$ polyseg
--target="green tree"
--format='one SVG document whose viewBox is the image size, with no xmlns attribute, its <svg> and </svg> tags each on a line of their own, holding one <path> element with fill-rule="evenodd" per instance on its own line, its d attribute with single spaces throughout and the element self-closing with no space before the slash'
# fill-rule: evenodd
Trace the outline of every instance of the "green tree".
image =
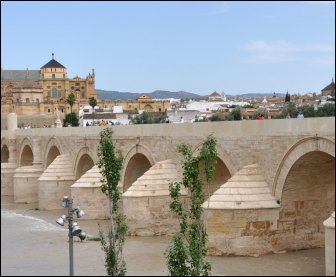
<svg viewBox="0 0 336 277">
<path fill-rule="evenodd" d="M 68 96 L 66 100 L 66 103 L 70 105 L 70 112 L 72 115 L 72 108 L 75 102 L 75 95 L 71 92 Z M 69 121 L 72 122 L 72 121 L 73 120 Z M 73 126 L 72 123 L 71 125 Z"/>
<path fill-rule="evenodd" d="M 94 108 L 97 104 L 97 99 L 96 101 L 95 97 L 90 97 L 89 100 L 89 105 L 92 107 L 93 111 L 93 122 L 94 120 L 94 116 L 95 112 Z"/>
<path fill-rule="evenodd" d="M 69 124 L 74 127 L 79 126 L 79 120 L 76 114 L 76 113 L 73 112 L 69 114 L 66 114 L 65 118 L 63 120 L 63 126 L 65 127 L 69 125 L 67 124 Z"/>
<path fill-rule="evenodd" d="M 282 118 L 286 118 L 287 114 L 289 114 L 291 118 L 296 118 L 296 117 L 298 113 L 298 111 L 295 104 L 293 102 L 289 102 L 285 108 L 283 110 L 281 114 L 282 116 Z"/>
<path fill-rule="evenodd" d="M 320 107 L 319 107 L 316 113 L 316 116 L 321 117 L 335 116 L 335 104 L 331 103 L 327 103 Z"/>
<path fill-rule="evenodd" d="M 203 168 L 205 175 L 205 180 L 208 184 L 213 179 L 215 169 L 214 165 L 217 158 L 216 139 L 210 136 L 203 142 L 199 155 L 195 157 L 192 156 L 191 146 L 186 144 L 179 145 L 179 152 L 184 156 L 183 171 L 183 177 L 182 182 L 176 182 L 170 185 L 170 194 L 172 201 L 169 208 L 177 215 L 180 223 L 180 231 L 174 235 L 166 252 L 166 261 L 168 269 L 170 275 L 175 276 L 207 276 L 211 274 L 211 265 L 205 258 L 207 251 L 206 245 L 207 237 L 206 229 L 203 223 L 202 216 L 202 205 L 205 199 L 203 188 L 203 179 L 200 174 L 200 168 Z M 179 189 L 183 186 L 189 190 L 190 198 L 190 202 L 189 209 L 184 207 L 180 198 L 181 194 Z"/>
<path fill-rule="evenodd" d="M 144 112 L 138 115 L 131 119 L 132 123 L 135 124 L 154 124 L 161 123 L 163 121 L 163 117 L 155 117 L 151 116 L 148 112 L 144 111 Z"/>
<path fill-rule="evenodd" d="M 99 159 L 97 165 L 102 176 L 101 183 L 102 183 L 101 188 L 102 192 L 109 198 L 110 227 L 109 225 L 107 240 L 103 231 L 99 225 L 99 234 L 102 248 L 105 252 L 105 266 L 109 276 L 124 276 L 126 273 L 126 264 L 123 255 L 123 247 L 128 227 L 126 224 L 126 217 L 122 212 L 120 205 L 121 193 L 118 188 L 118 184 L 120 180 L 121 176 L 120 172 L 122 168 L 123 159 L 120 151 L 116 149 L 112 139 L 113 130 L 108 127 L 100 132 L 100 139 L 98 147 L 98 155 Z"/>
<path fill-rule="evenodd" d="M 315 117 L 316 116 L 316 112 L 314 108 L 314 106 L 310 106 L 306 105 L 298 108 L 298 112 L 302 112 L 305 118 L 311 117 Z"/>
<path fill-rule="evenodd" d="M 290 93 L 289 95 L 288 90 L 285 97 L 285 102 L 290 102 Z"/>
<path fill-rule="evenodd" d="M 241 120 L 241 116 L 242 118 L 240 107 L 237 107 L 233 109 L 226 118 L 226 119 L 230 121 L 235 120 Z"/>
</svg>

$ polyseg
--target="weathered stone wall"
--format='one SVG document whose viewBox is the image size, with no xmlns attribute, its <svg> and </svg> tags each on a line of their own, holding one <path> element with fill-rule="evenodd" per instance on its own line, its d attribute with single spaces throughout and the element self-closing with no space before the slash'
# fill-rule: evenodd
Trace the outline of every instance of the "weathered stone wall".
<svg viewBox="0 0 336 277">
<path fill-rule="evenodd" d="M 38 208 L 41 210 L 47 210 L 62 209 L 62 206 L 60 204 L 64 196 L 71 196 L 71 185 L 75 182 L 74 178 L 73 180 L 46 180 L 38 181 Z"/>
<path fill-rule="evenodd" d="M 102 193 L 100 187 L 96 186 L 97 187 L 71 187 L 71 196 L 74 200 L 74 207 L 80 206 L 81 209 L 85 212 L 85 216 L 81 218 L 81 220 L 98 219 L 109 219 L 109 209 L 108 200 L 107 196 Z"/>
<path fill-rule="evenodd" d="M 251 255 L 273 253 L 275 250 L 272 245 L 271 237 L 276 231 L 277 222 L 279 210 L 277 209 L 261 209 L 229 210 L 209 209 L 203 214 L 206 219 L 209 238 L 208 249 L 210 255 Z"/>
<path fill-rule="evenodd" d="M 129 227 L 128 233 L 131 235 L 144 236 L 153 236 L 171 234 L 177 231 L 179 222 L 176 216 L 171 212 L 169 208 L 169 204 L 171 200 L 170 196 L 156 196 L 154 197 L 149 196 L 145 197 L 123 197 L 123 206 L 124 212 L 127 216 L 127 223 Z"/>
</svg>

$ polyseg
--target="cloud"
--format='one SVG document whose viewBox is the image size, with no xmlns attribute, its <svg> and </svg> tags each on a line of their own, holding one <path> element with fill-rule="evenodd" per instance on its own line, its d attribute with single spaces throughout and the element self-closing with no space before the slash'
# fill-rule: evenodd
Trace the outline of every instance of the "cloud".
<svg viewBox="0 0 336 277">
<path fill-rule="evenodd" d="M 331 45 L 327 44 L 320 43 L 312 44 L 297 44 L 284 41 L 275 41 L 271 42 L 261 41 L 253 41 L 249 43 L 243 48 L 250 54 L 250 61 L 256 63 L 277 63 L 299 61 L 304 61 L 308 59 L 317 61 L 318 59 L 322 60 L 334 59 L 335 54 L 335 50 Z M 322 65 L 323 61 L 318 63 Z M 324 62 L 324 65 L 328 63 Z M 322 54 L 323 59 L 321 57 Z"/>
</svg>

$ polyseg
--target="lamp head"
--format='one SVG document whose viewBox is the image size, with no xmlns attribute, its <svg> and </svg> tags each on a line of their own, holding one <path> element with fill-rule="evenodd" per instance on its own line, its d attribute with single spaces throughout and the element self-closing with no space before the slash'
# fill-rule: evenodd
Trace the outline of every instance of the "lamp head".
<svg viewBox="0 0 336 277">
<path fill-rule="evenodd" d="M 85 231 L 82 230 L 79 234 L 78 237 L 82 240 L 84 240 L 85 239 L 87 235 Z"/>
<path fill-rule="evenodd" d="M 56 220 L 56 224 L 57 223 L 62 226 L 64 226 L 64 224 L 66 220 L 66 215 L 62 215 L 61 217 Z"/>
<path fill-rule="evenodd" d="M 81 229 L 78 224 L 79 223 L 73 222 L 72 227 L 72 235 L 75 235 L 76 236 L 80 234 L 82 230 Z"/>
<path fill-rule="evenodd" d="M 85 215 L 84 211 L 80 209 L 80 208 L 79 206 L 76 210 L 76 214 L 77 218 L 79 218 Z"/>
</svg>

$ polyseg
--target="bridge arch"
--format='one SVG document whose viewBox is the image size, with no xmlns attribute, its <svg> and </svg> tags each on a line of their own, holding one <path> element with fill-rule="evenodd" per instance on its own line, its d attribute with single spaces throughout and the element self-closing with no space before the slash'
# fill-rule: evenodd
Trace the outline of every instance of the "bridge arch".
<svg viewBox="0 0 336 277">
<path fill-rule="evenodd" d="M 9 157 L 9 150 L 6 144 L 3 144 L 1 147 L 1 163 L 8 163 Z"/>
<path fill-rule="evenodd" d="M 334 211 L 335 201 L 334 197 L 335 193 L 335 150 L 334 143 L 326 138 L 316 137 L 310 137 L 300 141 L 290 148 L 281 163 L 273 189 L 277 199 L 281 200 L 278 223 L 278 229 L 290 234 L 283 239 L 291 249 L 301 249 L 315 247 L 322 247 L 324 244 L 324 232 L 323 221 L 330 216 L 331 212 Z"/>
<path fill-rule="evenodd" d="M 57 156 L 62 154 L 63 152 L 61 146 L 61 145 L 58 140 L 54 137 L 50 138 L 45 149 L 46 149 L 44 155 L 44 163 L 46 169 L 53 161 Z"/>
<path fill-rule="evenodd" d="M 127 153 L 124 159 L 124 164 L 122 172 L 121 181 L 123 185 L 123 192 L 125 192 L 132 184 L 135 181 L 146 172 L 149 168 L 155 164 L 155 161 L 151 153 L 145 146 L 137 144 L 130 149 Z"/>
<path fill-rule="evenodd" d="M 219 145 L 217 145 L 217 155 L 215 169 L 215 174 L 214 178 L 209 184 L 209 195 L 208 197 L 212 195 L 216 190 L 220 188 L 220 186 L 226 182 L 237 170 L 234 166 L 234 165 L 229 156 L 223 148 Z M 198 154 L 202 146 L 203 142 L 202 142 L 197 145 L 196 146 L 192 152 L 194 156 Z"/>
<path fill-rule="evenodd" d="M 288 174 L 290 170 L 297 160 L 301 157 L 308 153 L 312 152 L 317 151 L 323 152 L 335 158 L 335 142 L 329 139 L 321 137 L 315 136 L 317 137 L 308 137 L 299 141 L 292 146 L 286 153 L 283 158 L 278 167 L 275 178 L 273 183 L 272 190 L 273 195 L 279 200 L 281 199 L 283 188 Z"/>
<path fill-rule="evenodd" d="M 76 180 L 77 180 L 85 173 L 95 165 L 95 163 L 92 157 L 93 157 L 93 155 L 90 150 L 89 147 L 83 147 L 78 153 L 76 159 L 74 171 L 75 172 Z"/>
<path fill-rule="evenodd" d="M 32 166 L 33 164 L 34 159 L 33 150 L 32 150 L 33 148 L 30 140 L 26 137 L 27 138 L 24 138 L 21 144 L 19 164 L 21 166 Z"/>
</svg>

